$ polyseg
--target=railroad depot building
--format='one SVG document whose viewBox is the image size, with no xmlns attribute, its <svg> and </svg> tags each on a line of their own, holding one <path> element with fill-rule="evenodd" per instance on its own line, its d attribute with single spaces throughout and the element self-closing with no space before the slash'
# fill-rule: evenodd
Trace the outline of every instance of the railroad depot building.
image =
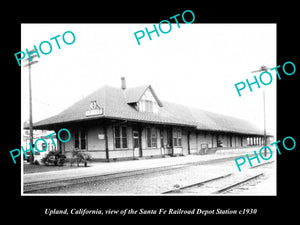
<svg viewBox="0 0 300 225">
<path fill-rule="evenodd" d="M 125 78 L 122 78 L 121 88 L 104 86 L 74 104 L 57 115 L 32 124 L 34 129 L 53 130 L 57 133 L 62 128 L 67 128 L 71 134 L 70 141 L 63 143 L 58 140 L 57 149 L 69 157 L 74 149 L 80 149 L 89 153 L 95 161 L 110 161 L 122 159 L 134 159 L 142 157 L 158 157 L 194 154 L 203 154 L 215 151 L 219 149 L 246 147 L 250 145 L 263 145 L 263 132 L 247 121 L 235 118 L 188 107 L 160 100 L 151 85 L 147 85 L 131 88 L 126 88 Z"/>
</svg>

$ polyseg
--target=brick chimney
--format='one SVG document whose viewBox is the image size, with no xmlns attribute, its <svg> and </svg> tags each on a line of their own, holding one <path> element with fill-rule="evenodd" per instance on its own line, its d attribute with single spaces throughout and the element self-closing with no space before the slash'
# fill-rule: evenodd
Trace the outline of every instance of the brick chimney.
<svg viewBox="0 0 300 225">
<path fill-rule="evenodd" d="M 124 90 L 126 89 L 126 82 L 125 77 L 121 77 L 121 89 Z"/>
</svg>

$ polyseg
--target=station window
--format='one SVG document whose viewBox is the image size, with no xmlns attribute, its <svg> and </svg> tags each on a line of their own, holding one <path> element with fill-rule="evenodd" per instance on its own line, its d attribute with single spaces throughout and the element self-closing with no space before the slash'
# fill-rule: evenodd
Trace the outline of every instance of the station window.
<svg viewBox="0 0 300 225">
<path fill-rule="evenodd" d="M 162 129 L 160 129 L 160 144 L 163 149 L 164 146 L 164 130 Z"/>
<path fill-rule="evenodd" d="M 148 112 L 157 113 L 158 111 L 158 105 L 156 101 L 143 99 L 139 103 L 139 111 L 144 112 Z"/>
<path fill-rule="evenodd" d="M 155 128 L 146 128 L 147 142 L 147 147 L 152 148 L 150 147 L 154 148 L 157 148 L 157 129 Z"/>
<path fill-rule="evenodd" d="M 84 128 L 80 128 L 82 129 L 75 129 L 74 140 L 75 138 L 74 146 L 75 148 L 80 149 L 86 149 L 86 129 Z"/>
<path fill-rule="evenodd" d="M 145 111 L 148 112 L 153 112 L 153 102 L 149 100 L 145 100 Z"/>
<path fill-rule="evenodd" d="M 127 127 L 120 126 L 116 126 L 115 128 L 114 126 L 114 138 L 115 148 L 128 148 L 127 133 Z"/>
<path fill-rule="evenodd" d="M 175 147 L 182 147 L 182 138 L 181 129 L 174 129 L 173 134 L 173 143 Z"/>
</svg>

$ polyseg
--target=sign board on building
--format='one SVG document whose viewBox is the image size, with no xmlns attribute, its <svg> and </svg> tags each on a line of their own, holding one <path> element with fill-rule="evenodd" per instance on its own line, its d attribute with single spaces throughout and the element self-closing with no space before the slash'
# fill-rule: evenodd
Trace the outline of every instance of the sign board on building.
<svg viewBox="0 0 300 225">
<path fill-rule="evenodd" d="M 104 134 L 98 134 L 98 139 L 100 140 L 104 140 Z"/>
<path fill-rule="evenodd" d="M 92 101 L 90 101 L 90 110 L 85 112 L 85 116 L 101 115 L 103 115 L 103 108 L 100 108 L 99 105 L 98 106 L 95 100 Z"/>
<path fill-rule="evenodd" d="M 90 110 L 85 112 L 85 115 L 88 116 L 99 115 L 103 115 L 103 110 L 101 107 L 100 109 L 94 110 Z"/>
</svg>

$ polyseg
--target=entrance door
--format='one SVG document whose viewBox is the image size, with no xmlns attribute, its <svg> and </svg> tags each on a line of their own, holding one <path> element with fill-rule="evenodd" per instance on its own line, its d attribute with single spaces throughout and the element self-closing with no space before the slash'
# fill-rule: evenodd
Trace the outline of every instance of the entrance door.
<svg viewBox="0 0 300 225">
<path fill-rule="evenodd" d="M 167 154 L 169 155 L 173 155 L 173 139 L 172 130 L 171 128 L 167 130 Z"/>
<path fill-rule="evenodd" d="M 133 157 L 142 157 L 142 152 L 140 142 L 140 136 L 138 131 L 137 130 L 133 130 Z"/>
</svg>

